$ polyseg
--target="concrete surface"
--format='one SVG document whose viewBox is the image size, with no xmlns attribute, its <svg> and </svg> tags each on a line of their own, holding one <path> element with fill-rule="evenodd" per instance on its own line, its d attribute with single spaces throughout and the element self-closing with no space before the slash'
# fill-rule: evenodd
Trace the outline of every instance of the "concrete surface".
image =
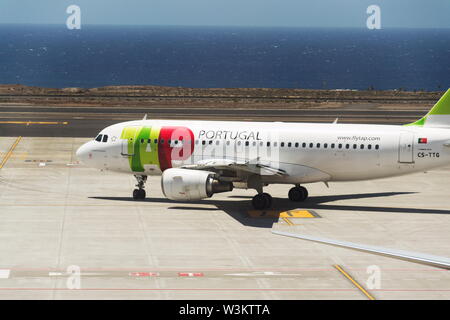
<svg viewBox="0 0 450 320">
<path fill-rule="evenodd" d="M 384 257 L 273 235 L 270 228 L 301 232 L 336 239 L 421 252 L 450 257 L 450 199 L 448 195 L 449 167 L 424 173 L 381 180 L 349 183 L 331 183 L 329 189 L 323 184 L 309 184 L 310 199 L 303 204 L 293 203 L 286 199 L 290 186 L 269 186 L 266 190 L 274 196 L 274 210 L 311 209 L 321 217 L 315 218 L 291 218 L 287 221 L 276 218 L 252 218 L 247 215 L 253 190 L 237 190 L 195 203 L 176 203 L 165 199 L 160 189 L 159 177 L 150 177 L 147 186 L 148 200 L 135 202 L 129 199 L 136 180 L 131 176 L 99 171 L 77 164 L 74 153 L 86 138 L 25 138 L 20 142 L 0 172 L 0 299 L 272 299 L 368 299 L 363 293 L 333 266 L 338 264 L 376 299 L 450 299 L 450 275 L 448 271 Z M 371 289 L 367 282 L 369 275 L 366 269 L 373 264 L 380 269 L 380 289 Z M 80 289 L 69 289 L 76 281 L 65 272 L 71 264 L 81 268 Z M 1 137 L 0 142 L 0 158 L 5 156 L 17 137 Z"/>
</svg>

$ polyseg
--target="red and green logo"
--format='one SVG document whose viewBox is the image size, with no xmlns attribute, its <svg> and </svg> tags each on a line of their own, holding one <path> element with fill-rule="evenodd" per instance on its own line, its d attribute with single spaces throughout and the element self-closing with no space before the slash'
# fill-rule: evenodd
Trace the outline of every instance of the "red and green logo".
<svg viewBox="0 0 450 320">
<path fill-rule="evenodd" d="M 194 148 L 194 136 L 192 131 L 188 127 L 170 126 L 165 126 L 161 127 L 155 126 L 131 126 L 123 129 L 121 136 L 123 140 L 122 150 L 122 154 L 129 156 L 130 167 L 133 172 L 145 172 L 144 165 L 155 165 L 159 167 L 161 171 L 165 170 L 172 167 L 172 161 L 181 161 L 189 159 L 193 152 Z"/>
</svg>

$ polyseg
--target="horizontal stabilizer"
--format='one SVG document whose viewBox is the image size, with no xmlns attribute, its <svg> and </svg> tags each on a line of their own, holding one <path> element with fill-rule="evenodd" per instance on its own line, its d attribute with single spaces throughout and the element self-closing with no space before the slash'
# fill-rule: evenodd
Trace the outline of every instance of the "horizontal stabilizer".
<svg viewBox="0 0 450 320">
<path fill-rule="evenodd" d="M 280 231 L 272 230 L 272 233 L 285 236 L 311 241 L 342 247 L 375 254 L 412 262 L 431 266 L 450 270 L 450 259 L 445 257 L 436 256 L 414 252 L 367 245 L 348 242 L 312 236 L 299 234 Z"/>
</svg>

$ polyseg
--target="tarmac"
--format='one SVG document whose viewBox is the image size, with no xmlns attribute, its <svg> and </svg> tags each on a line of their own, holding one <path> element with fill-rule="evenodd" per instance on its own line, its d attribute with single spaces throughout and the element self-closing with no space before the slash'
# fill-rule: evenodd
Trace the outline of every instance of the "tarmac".
<svg viewBox="0 0 450 320">
<path fill-rule="evenodd" d="M 273 121 L 296 122 L 319 122 L 332 123 L 337 117 L 340 123 L 402 124 L 413 122 L 427 113 L 434 103 L 417 103 L 411 104 L 398 102 L 393 104 L 372 103 L 367 102 L 339 103 L 320 103 L 312 105 L 296 105 L 277 103 L 272 105 L 236 107 L 222 104 L 214 105 L 191 106 L 163 105 L 140 106 L 126 105 L 118 107 L 104 106 L 84 106 L 34 105 L 23 103 L 0 103 L 0 136 L 55 137 L 93 137 L 103 128 L 119 122 L 141 119 L 147 114 L 148 119 L 232 120 L 237 121 Z"/>
<path fill-rule="evenodd" d="M 385 257 L 271 234 L 272 229 L 289 231 L 341 240 L 450 257 L 450 232 L 450 199 L 447 186 L 450 179 L 450 166 L 422 173 L 373 181 L 330 183 L 330 189 L 321 183 L 306 185 L 311 197 L 304 203 L 293 203 L 286 198 L 290 185 L 271 185 L 264 190 L 274 196 L 273 209 L 266 212 L 255 212 L 250 205 L 254 190 L 236 190 L 194 203 L 179 203 L 165 199 L 161 191 L 159 177 L 149 177 L 146 187 L 148 198 L 143 201 L 133 201 L 130 196 L 135 183 L 134 177 L 88 168 L 77 162 L 75 151 L 87 138 L 51 137 L 33 137 L 21 134 L 23 130 L 44 126 L 65 130 L 62 124 L 10 124 L 15 127 L 14 135 L 0 134 L 0 299 L 378 299 L 450 299 L 450 271 Z"/>
</svg>

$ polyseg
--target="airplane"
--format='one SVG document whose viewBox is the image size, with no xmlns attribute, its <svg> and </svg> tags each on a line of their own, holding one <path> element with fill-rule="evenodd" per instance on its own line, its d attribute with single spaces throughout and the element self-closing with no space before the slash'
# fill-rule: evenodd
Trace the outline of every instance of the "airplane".
<svg viewBox="0 0 450 320">
<path fill-rule="evenodd" d="M 137 186 L 133 191 L 133 199 L 140 200 L 146 198 L 145 185 L 148 175 L 161 175 L 161 185 L 164 195 L 169 199 L 179 201 L 195 201 L 210 197 L 216 193 L 228 192 L 236 188 L 254 189 L 257 193 L 252 200 L 253 207 L 260 210 L 270 208 L 272 203 L 272 197 L 262 189 L 271 184 L 292 184 L 287 197 L 292 201 L 301 202 L 307 200 L 308 192 L 304 184 L 322 182 L 328 186 L 328 182 L 369 180 L 420 172 L 450 164 L 450 88 L 426 115 L 413 123 L 397 125 L 341 124 L 336 121 L 329 123 L 241 122 L 231 121 L 155 120 L 144 119 L 119 123 L 105 128 L 92 140 L 82 145 L 76 152 L 78 159 L 89 167 L 135 175 Z"/>
</svg>

